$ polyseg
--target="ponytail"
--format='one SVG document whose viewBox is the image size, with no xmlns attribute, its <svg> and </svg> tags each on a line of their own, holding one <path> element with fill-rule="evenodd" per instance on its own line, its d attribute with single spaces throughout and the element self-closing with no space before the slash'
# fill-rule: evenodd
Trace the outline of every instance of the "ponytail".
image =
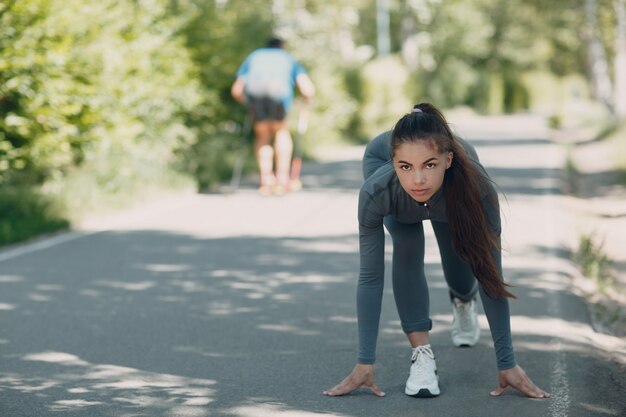
<svg viewBox="0 0 626 417">
<path fill-rule="evenodd" d="M 451 131 L 442 113 L 430 103 L 422 103 L 415 106 L 412 112 L 400 119 L 392 131 L 392 149 L 393 153 L 402 143 L 414 143 L 421 140 L 431 142 L 440 153 L 452 152 L 453 156 L 451 165 L 446 171 L 443 185 L 446 202 L 446 211 L 451 233 L 453 247 L 461 259 L 467 262 L 475 276 L 487 294 L 494 298 L 517 298 L 507 290 L 508 284 L 504 283 L 493 256 L 493 251 L 500 250 L 499 240 L 494 231 L 490 228 L 481 198 L 481 186 L 485 187 L 490 180 L 477 169 L 468 156 L 467 152 Z"/>
<path fill-rule="evenodd" d="M 447 216 L 451 232 L 453 245 L 458 255 L 467 262 L 483 288 L 491 297 L 498 298 L 508 297 L 517 298 L 506 289 L 507 285 L 502 281 L 492 253 L 495 250 L 500 250 L 499 239 L 489 226 L 483 204 L 480 197 L 480 184 L 489 181 L 477 169 L 470 160 L 467 153 L 457 140 L 453 140 L 452 152 L 454 156 L 451 167 L 446 171 L 444 179 Z"/>
</svg>

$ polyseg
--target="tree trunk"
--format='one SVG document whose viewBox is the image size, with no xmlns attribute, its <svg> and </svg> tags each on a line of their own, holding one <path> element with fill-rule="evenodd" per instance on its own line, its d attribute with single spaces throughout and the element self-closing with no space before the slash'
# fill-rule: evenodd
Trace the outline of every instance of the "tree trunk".
<svg viewBox="0 0 626 417">
<path fill-rule="evenodd" d="M 587 55 L 588 63 L 588 68 L 591 84 L 592 94 L 594 98 L 602 102 L 613 112 L 612 91 L 612 84 L 608 72 L 608 65 L 603 45 L 599 36 L 597 10 L 597 0 L 585 0 L 585 12 L 587 25 L 586 32 L 588 51 Z"/>
<path fill-rule="evenodd" d="M 620 118 L 626 118 L 626 0 L 615 0 L 615 5 L 617 20 L 616 38 L 615 47 L 616 52 L 614 65 L 615 77 L 615 92 L 614 96 L 615 110 L 616 115 Z"/>
<path fill-rule="evenodd" d="M 377 44 L 378 56 L 381 57 L 388 55 L 391 49 L 390 42 L 390 14 L 388 0 L 376 0 L 377 10 Z"/>
<path fill-rule="evenodd" d="M 407 7 L 405 7 L 401 25 L 401 55 L 405 64 L 409 69 L 411 71 L 415 71 L 418 67 L 418 54 L 417 33 L 417 29 L 414 16 L 411 10 Z"/>
</svg>

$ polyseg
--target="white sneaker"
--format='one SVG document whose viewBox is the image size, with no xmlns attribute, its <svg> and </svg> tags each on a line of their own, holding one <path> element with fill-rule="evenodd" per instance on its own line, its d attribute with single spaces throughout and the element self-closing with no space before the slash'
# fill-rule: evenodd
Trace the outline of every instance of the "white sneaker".
<svg viewBox="0 0 626 417">
<path fill-rule="evenodd" d="M 427 345 L 419 346 L 413 349 L 412 360 L 413 362 L 410 369 L 410 374 L 405 386 L 405 394 L 415 397 L 431 397 L 438 396 L 440 393 L 438 382 L 437 370 L 434 355 L 429 344 Z"/>
<path fill-rule="evenodd" d="M 453 296 L 453 313 L 452 336 L 453 344 L 458 347 L 469 347 L 473 346 L 478 342 L 480 335 L 480 329 L 478 324 L 477 309 L 475 299 L 465 302 Z"/>
</svg>

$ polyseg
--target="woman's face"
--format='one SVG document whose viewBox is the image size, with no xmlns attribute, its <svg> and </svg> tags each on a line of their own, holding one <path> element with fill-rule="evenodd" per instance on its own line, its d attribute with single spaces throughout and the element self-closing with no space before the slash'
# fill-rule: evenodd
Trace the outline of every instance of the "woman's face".
<svg viewBox="0 0 626 417">
<path fill-rule="evenodd" d="M 451 152 L 439 153 L 434 146 L 431 141 L 419 141 L 412 143 L 403 143 L 396 148 L 393 158 L 393 164 L 401 185 L 406 192 L 415 200 L 422 203 L 426 202 L 441 188 L 444 178 L 445 170 L 450 167 L 453 156 Z"/>
</svg>

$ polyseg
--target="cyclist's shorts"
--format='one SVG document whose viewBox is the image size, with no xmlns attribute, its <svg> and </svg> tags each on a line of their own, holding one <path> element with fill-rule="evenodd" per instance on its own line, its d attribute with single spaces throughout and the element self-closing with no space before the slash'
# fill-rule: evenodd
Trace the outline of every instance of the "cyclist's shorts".
<svg viewBox="0 0 626 417">
<path fill-rule="evenodd" d="M 282 101 L 266 97 L 248 97 L 248 101 L 247 104 L 248 110 L 254 121 L 272 120 L 281 121 L 285 119 L 286 115 L 285 107 Z"/>
</svg>

